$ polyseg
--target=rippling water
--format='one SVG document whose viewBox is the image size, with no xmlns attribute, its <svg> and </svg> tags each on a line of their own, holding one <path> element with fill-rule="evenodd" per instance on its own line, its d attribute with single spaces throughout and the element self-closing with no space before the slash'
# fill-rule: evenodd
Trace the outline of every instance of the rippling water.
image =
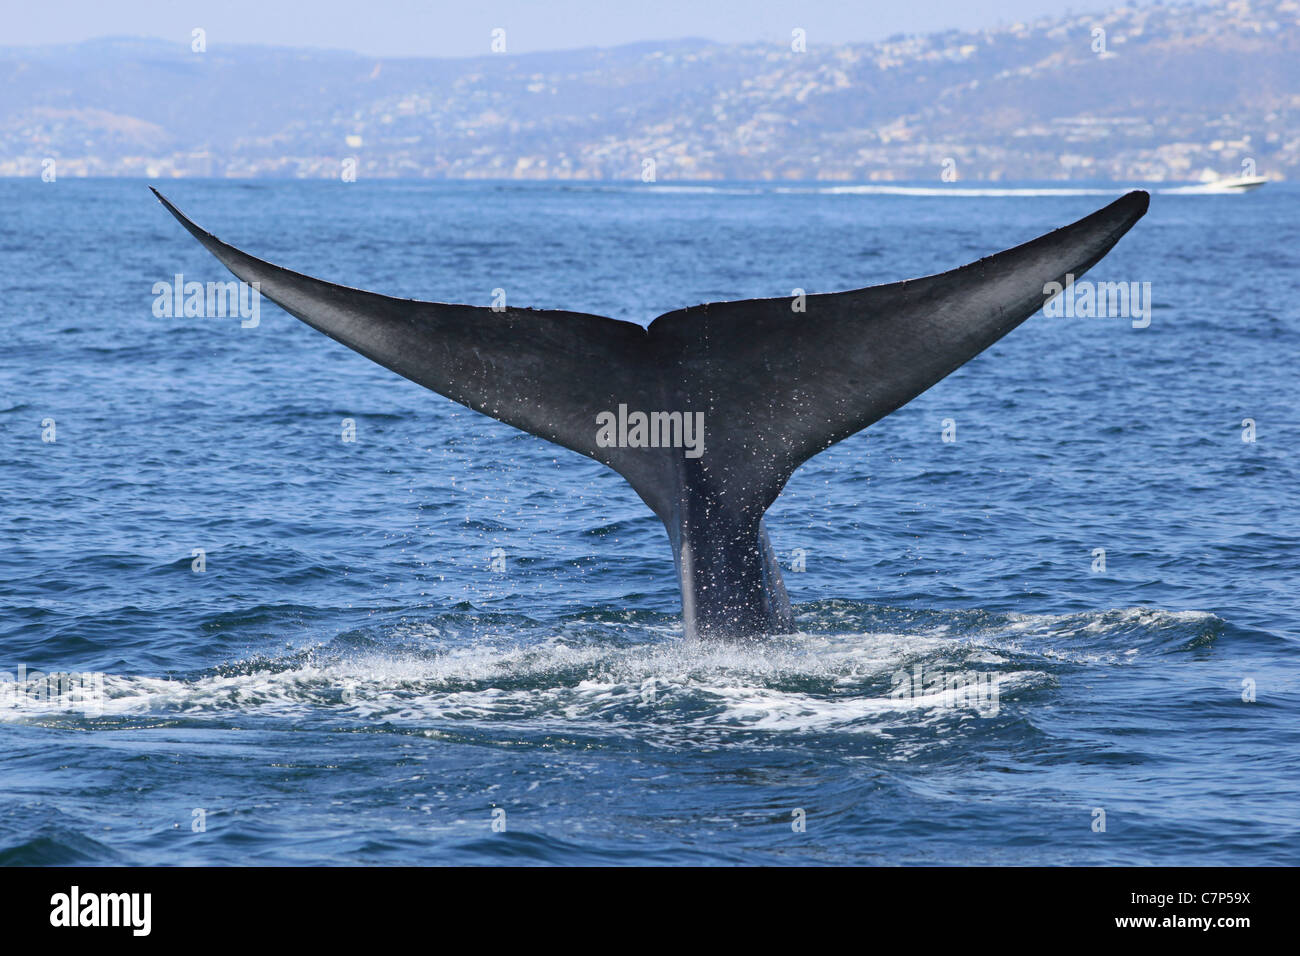
<svg viewBox="0 0 1300 956">
<path fill-rule="evenodd" d="M 136 181 L 0 182 L 0 440 L 0 670 L 27 680 L 0 684 L 0 863 L 1295 863 L 1300 717 L 1297 481 L 1300 189 L 1276 184 L 1242 197 L 1154 196 L 1150 213 L 1089 278 L 1152 282 L 1155 314 L 1146 330 L 1121 319 L 1036 318 L 912 404 L 801 468 L 767 518 L 798 613 L 799 633 L 759 644 L 695 644 L 682 638 L 671 555 L 662 527 L 618 477 L 590 461 L 472 413 L 371 364 L 266 304 L 256 329 L 232 319 L 155 319 L 153 282 L 227 278 Z M 692 302 L 853 288 L 946 269 L 1063 225 L 1106 201 L 1099 195 L 900 195 L 757 186 L 674 189 L 484 184 L 179 182 L 163 191 L 221 237 L 290 268 L 397 295 L 487 304 L 501 287 L 512 304 L 571 308 L 640 322 Z M 95 706 L 44 699 L 32 671 L 97 673 Z M 356 421 L 356 443 L 341 441 L 342 419 Z M 955 420 L 957 442 L 941 442 L 942 420 Z M 1256 421 L 1257 441 L 1241 441 L 1244 418 Z"/>
</svg>

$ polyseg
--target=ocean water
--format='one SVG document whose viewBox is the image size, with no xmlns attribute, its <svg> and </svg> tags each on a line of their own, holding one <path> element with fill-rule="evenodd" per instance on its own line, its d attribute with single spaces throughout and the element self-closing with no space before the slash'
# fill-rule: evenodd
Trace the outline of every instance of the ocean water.
<svg viewBox="0 0 1300 956">
<path fill-rule="evenodd" d="M 255 329 L 230 318 L 155 318 L 153 283 L 228 277 L 136 181 L 0 181 L 0 864 L 182 864 L 401 863 L 1289 864 L 1300 859 L 1300 533 L 1297 401 L 1300 397 L 1300 189 L 1280 183 L 1241 197 L 1154 195 L 1150 212 L 1088 278 L 1152 283 L 1153 320 L 1036 317 L 910 405 L 803 466 L 767 517 L 798 615 L 799 633 L 749 645 L 686 642 L 664 529 L 617 476 L 586 459 L 466 410 L 372 364 L 265 303 Z M 398 295 L 488 305 L 499 287 L 513 304 L 575 309 L 641 322 L 693 302 L 855 288 L 944 270 L 1039 235 L 1103 205 L 1108 187 L 950 196 L 757 185 L 694 187 L 182 181 L 162 190 L 198 222 L 252 253 L 324 278 Z M 89 674 L 90 695 L 54 694 L 35 672 Z"/>
</svg>

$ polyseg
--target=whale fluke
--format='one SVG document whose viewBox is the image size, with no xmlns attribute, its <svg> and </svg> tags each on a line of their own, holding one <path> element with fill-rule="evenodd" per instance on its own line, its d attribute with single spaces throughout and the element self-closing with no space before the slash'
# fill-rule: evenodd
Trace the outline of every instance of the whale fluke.
<svg viewBox="0 0 1300 956">
<path fill-rule="evenodd" d="M 1044 306 L 1046 285 L 1080 275 L 1102 258 L 1148 209 L 1148 193 L 1134 191 L 1069 226 L 947 273 L 852 291 L 807 296 L 799 312 L 788 297 L 703 304 L 661 315 L 647 327 L 599 316 L 565 311 L 479 307 L 395 298 L 317 280 L 250 256 L 201 229 L 154 189 L 166 209 L 240 280 L 259 284 L 260 292 L 299 319 L 372 360 L 456 402 L 600 461 L 623 476 L 664 523 L 674 548 L 688 635 L 744 636 L 789 631 L 794 621 L 776 560 L 761 519 L 798 465 L 905 404 L 1001 338 Z M 685 442 L 695 421 L 703 425 L 695 445 Z"/>
</svg>

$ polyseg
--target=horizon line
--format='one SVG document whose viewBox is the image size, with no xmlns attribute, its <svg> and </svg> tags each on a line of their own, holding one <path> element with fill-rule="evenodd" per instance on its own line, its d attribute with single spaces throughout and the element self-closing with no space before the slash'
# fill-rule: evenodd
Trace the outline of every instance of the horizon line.
<svg viewBox="0 0 1300 956">
<path fill-rule="evenodd" d="M 220 44 L 223 48 L 234 49 L 344 55 L 369 60 L 470 60 L 485 57 L 523 57 L 599 51 L 612 51 L 663 44 L 732 47 L 788 46 L 789 37 L 769 40 L 758 39 L 734 41 L 687 35 L 683 36 L 653 38 L 601 45 L 588 45 L 529 50 L 502 54 L 488 51 L 454 54 L 375 54 L 360 50 L 341 47 L 237 41 Z M 1226 0 L 1151 0 L 1147 3 L 1113 0 L 1097 9 L 1063 13 L 1056 16 L 1048 15 L 972 28 L 950 27 L 919 31 L 895 32 L 875 40 L 850 40 L 809 43 L 808 53 L 816 48 L 831 49 L 858 46 L 873 46 L 905 39 L 929 37 L 951 33 L 969 35 L 990 32 L 1004 32 L 1016 26 L 1032 27 L 1039 24 L 1107 15 L 1145 5 L 1172 7 L 1208 7 L 1225 4 Z M 78 40 L 23 44 L 0 44 L 0 53 L 50 50 L 100 44 L 135 43 L 177 48 L 178 52 L 189 52 L 188 39 L 172 39 L 156 35 L 107 34 Z M 1100 5 L 1106 0 L 1095 0 Z"/>
</svg>

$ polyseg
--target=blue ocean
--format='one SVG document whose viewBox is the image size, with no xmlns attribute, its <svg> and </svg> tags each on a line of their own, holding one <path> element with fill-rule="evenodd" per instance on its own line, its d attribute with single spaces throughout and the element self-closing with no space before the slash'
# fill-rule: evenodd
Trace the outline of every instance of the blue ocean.
<svg viewBox="0 0 1300 956">
<path fill-rule="evenodd" d="M 0 181 L 0 864 L 1294 864 L 1300 861 L 1300 421 L 1300 187 L 1276 183 L 1240 197 L 1153 192 L 1150 212 L 1087 278 L 1151 284 L 1151 320 L 1039 315 L 903 409 L 813 459 L 796 473 L 766 519 L 796 610 L 798 633 L 760 642 L 700 643 L 684 638 L 671 550 L 663 527 L 622 479 L 599 464 L 451 403 L 327 340 L 263 299 L 259 320 L 155 315 L 155 284 L 230 278 L 136 180 Z M 839 189 L 816 186 L 364 182 L 178 181 L 159 188 L 198 223 L 252 254 L 335 282 L 418 299 L 570 309 L 639 322 L 693 303 L 852 289 L 947 270 L 1086 216 L 1123 190 L 1107 185 L 967 191 Z"/>
</svg>

